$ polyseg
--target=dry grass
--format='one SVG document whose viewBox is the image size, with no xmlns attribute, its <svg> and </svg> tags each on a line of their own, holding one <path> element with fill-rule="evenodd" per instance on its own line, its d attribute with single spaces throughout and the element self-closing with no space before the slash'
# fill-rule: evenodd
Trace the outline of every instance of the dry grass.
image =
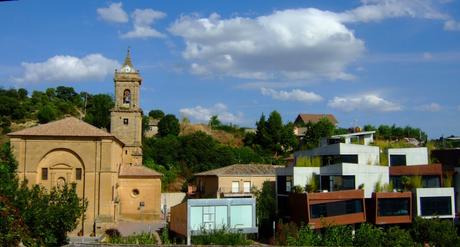
<svg viewBox="0 0 460 247">
<path fill-rule="evenodd" d="M 236 147 L 244 146 L 243 145 L 243 139 L 240 137 L 236 136 L 233 134 L 220 130 L 213 130 L 208 126 L 204 124 L 199 124 L 181 123 L 181 130 L 180 135 L 188 135 L 196 132 L 201 131 L 211 136 L 215 139 L 220 143 L 231 146 Z"/>
</svg>

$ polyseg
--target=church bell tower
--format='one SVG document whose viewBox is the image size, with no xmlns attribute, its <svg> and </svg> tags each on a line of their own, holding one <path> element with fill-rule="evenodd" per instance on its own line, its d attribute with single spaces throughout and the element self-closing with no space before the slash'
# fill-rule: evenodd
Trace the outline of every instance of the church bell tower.
<svg viewBox="0 0 460 247">
<path fill-rule="evenodd" d="M 111 133 L 125 144 L 123 151 L 123 164 L 132 165 L 142 165 L 142 110 L 139 105 L 140 85 L 141 87 L 142 78 L 139 73 L 134 67 L 131 60 L 130 50 L 128 50 L 126 57 L 121 69 L 119 70 L 115 70 L 114 80 L 115 88 L 115 105 L 111 112 Z"/>
</svg>

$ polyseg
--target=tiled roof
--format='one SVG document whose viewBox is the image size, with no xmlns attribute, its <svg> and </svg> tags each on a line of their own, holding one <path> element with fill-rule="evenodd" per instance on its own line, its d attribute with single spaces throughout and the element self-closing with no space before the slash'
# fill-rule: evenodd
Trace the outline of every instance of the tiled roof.
<svg viewBox="0 0 460 247">
<path fill-rule="evenodd" d="M 338 123 L 338 122 L 334 115 L 330 114 L 299 114 L 296 120 L 300 117 L 301 120 L 305 123 L 311 122 L 314 123 L 318 122 L 320 119 L 325 118 L 326 118 L 334 124 Z"/>
<path fill-rule="evenodd" d="M 119 176 L 122 177 L 160 177 L 163 175 L 151 169 L 141 165 L 122 165 L 120 168 L 120 172 Z"/>
<path fill-rule="evenodd" d="M 195 174 L 197 176 L 253 176 L 275 176 L 275 169 L 273 165 L 268 164 L 236 164 L 228 166 Z"/>
<path fill-rule="evenodd" d="M 29 128 L 14 132 L 8 134 L 8 136 L 65 136 L 88 137 L 114 137 L 113 135 L 103 130 L 93 126 L 85 122 L 74 117 L 68 117 L 63 119 L 55 121 Z"/>
</svg>

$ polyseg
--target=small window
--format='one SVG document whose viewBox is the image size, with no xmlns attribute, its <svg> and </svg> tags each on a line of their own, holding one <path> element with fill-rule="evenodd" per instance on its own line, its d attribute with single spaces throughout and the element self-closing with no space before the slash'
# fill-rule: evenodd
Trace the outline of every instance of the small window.
<svg viewBox="0 0 460 247">
<path fill-rule="evenodd" d="M 405 166 L 406 164 L 406 155 L 390 155 L 390 166 Z"/>
<path fill-rule="evenodd" d="M 244 188 L 243 192 L 246 193 L 250 193 L 251 191 L 251 182 L 249 181 L 244 181 L 244 182 L 243 186 L 244 184 L 243 190 Z"/>
<path fill-rule="evenodd" d="M 133 189 L 131 194 L 133 195 L 131 196 L 137 197 L 140 193 L 138 189 Z"/>
<path fill-rule="evenodd" d="M 127 125 L 128 125 L 129 121 L 128 122 L 128 118 L 124 118 L 123 121 L 124 124 Z"/>
<path fill-rule="evenodd" d="M 76 180 L 82 180 L 82 168 L 76 168 Z"/>
<path fill-rule="evenodd" d="M 42 168 L 41 179 L 44 180 L 48 180 L 48 168 Z"/>
<path fill-rule="evenodd" d="M 128 153 L 128 151 L 126 149 L 125 152 L 126 156 Z"/>
<path fill-rule="evenodd" d="M 239 191 L 239 182 L 237 181 L 233 181 L 232 184 L 232 193 L 238 193 Z"/>
</svg>

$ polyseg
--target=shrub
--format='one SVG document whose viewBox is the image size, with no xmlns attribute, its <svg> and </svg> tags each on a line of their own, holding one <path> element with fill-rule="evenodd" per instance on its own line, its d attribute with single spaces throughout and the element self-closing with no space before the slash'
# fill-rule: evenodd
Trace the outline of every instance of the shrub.
<svg viewBox="0 0 460 247">
<path fill-rule="evenodd" d="M 120 237 L 121 235 L 118 229 L 114 228 L 109 228 L 111 229 L 107 229 L 105 232 L 106 235 L 111 238 Z"/>
<path fill-rule="evenodd" d="M 201 235 L 197 236 L 192 236 L 192 244 L 195 245 L 250 245 L 251 241 L 246 238 L 246 235 L 240 232 L 231 232 L 224 228 L 222 229 L 208 231 L 203 229 Z"/>
<path fill-rule="evenodd" d="M 384 237 L 384 232 L 383 230 L 372 225 L 367 223 L 365 223 L 360 226 L 358 230 L 356 230 L 354 240 L 353 239 L 354 246 L 371 247 L 378 247 L 382 246 Z"/>
<path fill-rule="evenodd" d="M 326 229 L 323 235 L 322 240 L 322 245 L 327 246 L 351 246 L 353 243 L 353 237 L 352 230 L 351 226 L 347 225 L 340 225 L 336 226 L 331 226 L 327 228 Z"/>
<path fill-rule="evenodd" d="M 388 228 L 387 232 L 386 230 L 384 241 L 382 242 L 384 247 L 403 247 L 414 246 L 414 243 L 409 232 L 403 229 L 401 229 L 397 226 L 393 226 L 393 227 Z"/>
<path fill-rule="evenodd" d="M 108 242 L 110 243 L 117 244 L 158 244 L 153 234 L 149 233 L 141 233 L 141 234 L 124 237 L 119 236 L 117 237 L 113 237 L 109 238 Z"/>
<path fill-rule="evenodd" d="M 304 225 L 298 230 L 297 235 L 297 239 L 292 236 L 288 236 L 287 241 L 287 245 L 294 246 L 316 246 L 321 245 L 321 236 L 312 230 L 308 225 Z"/>
<path fill-rule="evenodd" d="M 280 221 L 276 226 L 276 245 L 280 245 L 281 246 L 285 245 L 289 245 L 288 242 L 291 243 L 296 243 L 296 242 L 298 238 L 298 230 L 297 226 L 294 222 L 284 223 Z"/>
<path fill-rule="evenodd" d="M 451 220 L 433 219 L 424 219 L 417 217 L 413 222 L 410 232 L 416 243 L 423 244 L 427 243 L 431 246 L 460 246 L 460 240 L 457 234 L 456 229 L 454 224 Z"/>
</svg>

